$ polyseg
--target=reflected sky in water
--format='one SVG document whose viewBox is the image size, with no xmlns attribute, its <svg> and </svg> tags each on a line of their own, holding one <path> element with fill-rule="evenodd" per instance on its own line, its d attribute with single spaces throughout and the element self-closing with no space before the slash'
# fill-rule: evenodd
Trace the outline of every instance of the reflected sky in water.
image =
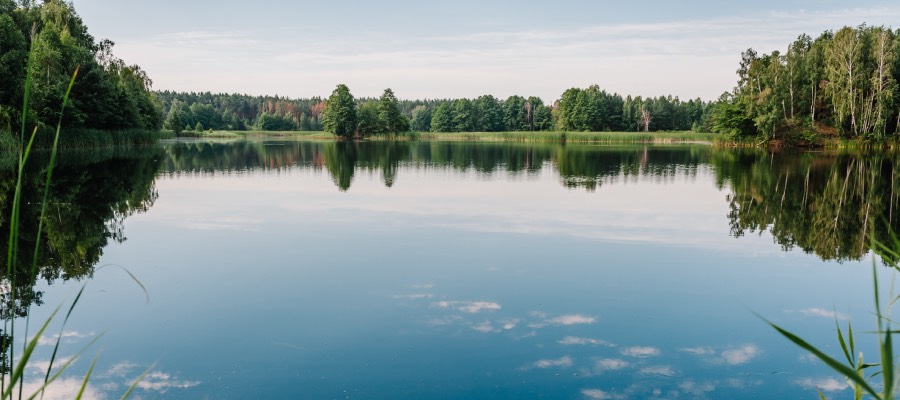
<svg viewBox="0 0 900 400">
<path fill-rule="evenodd" d="M 158 359 L 157 367 L 140 389 L 142 397 L 189 398 L 557 398 L 561 399 L 708 398 L 816 398 L 816 387 L 833 396 L 849 396 L 845 383 L 771 330 L 752 313 L 756 312 L 834 351 L 833 321 L 852 318 L 861 331 L 871 325 L 871 259 L 826 262 L 797 250 L 784 252 L 768 232 L 733 237 L 729 217 L 733 191 L 705 146 L 651 148 L 629 147 L 569 146 L 585 158 L 634 160 L 594 173 L 569 175 L 602 181 L 594 186 L 569 185 L 560 172 L 572 160 L 555 146 L 527 150 L 540 155 L 518 170 L 501 161 L 492 170 L 471 162 L 443 163 L 423 156 L 419 147 L 393 164 L 391 186 L 385 186 L 385 168 L 358 155 L 351 185 L 342 191 L 325 159 L 326 149 L 298 158 L 253 154 L 261 163 L 226 168 L 178 166 L 171 149 L 155 184 L 158 197 L 150 209 L 124 220 L 125 242 L 108 245 L 98 265 L 117 264 L 133 272 L 150 291 L 149 303 L 127 274 L 112 266 L 96 270 L 66 330 L 65 355 L 103 331 L 99 373 L 91 386 L 97 396 L 118 397 L 132 378 Z M 44 286 L 46 303 L 53 306 L 73 297 L 81 282 Z M 865 334 L 858 341 L 873 358 L 872 338 Z M 32 318 L 42 319 L 51 307 L 35 308 Z"/>
</svg>

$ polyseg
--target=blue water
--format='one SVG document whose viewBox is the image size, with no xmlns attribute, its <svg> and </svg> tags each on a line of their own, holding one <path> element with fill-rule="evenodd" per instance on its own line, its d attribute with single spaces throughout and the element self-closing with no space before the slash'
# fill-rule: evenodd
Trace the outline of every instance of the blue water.
<svg viewBox="0 0 900 400">
<path fill-rule="evenodd" d="M 482 171 L 424 162 L 400 162 L 392 187 L 386 187 L 379 170 L 357 170 L 349 190 L 340 191 L 326 168 L 299 162 L 271 167 L 159 172 L 155 185 L 159 197 L 149 210 L 124 219 L 125 242 L 108 245 L 92 280 L 43 285 L 45 305 L 32 310 L 32 321 L 42 321 L 56 305 L 69 303 L 83 283 L 87 288 L 66 329 L 62 354 L 69 357 L 102 332 L 103 336 L 52 390 L 63 398 L 77 385 L 93 354 L 100 353 L 88 394 L 94 398 L 118 398 L 137 375 L 154 365 L 135 393 L 141 398 L 208 399 L 283 398 L 497 399 L 520 398 L 569 399 L 817 398 L 816 387 L 837 398 L 850 396 L 846 383 L 767 326 L 754 312 L 790 329 L 837 354 L 833 317 L 852 317 L 859 332 L 872 329 L 871 260 L 826 262 L 797 250 L 783 251 L 766 231 L 736 238 L 729 234 L 728 185 L 718 186 L 712 165 L 671 166 L 671 174 L 632 173 L 609 176 L 594 191 L 563 186 L 555 164 L 547 162 L 535 169 Z M 858 343 L 873 361 L 875 337 L 861 333 Z M 117 265 L 128 269 L 148 289 L 149 303 L 140 287 Z M 46 360 L 52 346 L 41 346 L 39 360 Z M 704 146 L 685 146 L 683 151 L 705 152 Z M 31 368 L 29 380 L 38 380 L 38 369 Z"/>
</svg>

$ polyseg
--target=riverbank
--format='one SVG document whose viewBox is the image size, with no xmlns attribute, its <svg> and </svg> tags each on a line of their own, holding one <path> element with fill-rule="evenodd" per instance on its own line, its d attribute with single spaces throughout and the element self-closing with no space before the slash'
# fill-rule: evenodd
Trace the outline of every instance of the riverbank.
<svg viewBox="0 0 900 400">
<path fill-rule="evenodd" d="M 784 135 L 768 141 L 757 138 L 729 138 L 722 134 L 687 131 L 653 132 L 591 132 L 563 131 L 517 131 L 513 132 L 407 132 L 390 135 L 384 134 L 369 135 L 358 140 L 375 141 L 385 141 L 392 140 L 407 141 L 414 140 L 447 141 L 520 142 L 533 142 L 556 143 L 562 142 L 583 143 L 703 143 L 726 147 L 825 148 L 874 148 L 882 146 L 894 147 L 891 142 L 876 143 L 871 141 L 842 139 L 832 136 L 819 136 L 812 138 L 801 135 Z M 206 131 L 202 132 L 183 132 L 176 137 L 222 139 L 265 138 L 300 138 L 312 140 L 336 140 L 335 135 L 321 131 Z"/>
</svg>

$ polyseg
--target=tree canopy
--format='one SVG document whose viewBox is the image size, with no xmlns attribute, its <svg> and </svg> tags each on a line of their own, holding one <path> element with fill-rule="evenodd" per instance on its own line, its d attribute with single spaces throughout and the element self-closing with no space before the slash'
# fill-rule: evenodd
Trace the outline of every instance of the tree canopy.
<svg viewBox="0 0 900 400">
<path fill-rule="evenodd" d="M 155 130 L 162 127 L 163 113 L 159 103 L 151 90 L 152 81 L 140 67 L 128 64 L 112 55 L 113 42 L 108 40 L 96 42 L 70 3 L 60 0 L 14 3 L 8 0 L 2 0 L 0 6 L 0 111 L 0 131 L 14 132 L 21 123 L 21 110 L 26 84 L 26 73 L 31 73 L 29 112 L 26 117 L 28 124 L 41 127 L 56 123 L 61 102 L 71 76 L 77 66 L 80 72 L 73 89 L 63 122 L 66 128 L 86 128 L 108 130 L 135 129 Z"/>
</svg>

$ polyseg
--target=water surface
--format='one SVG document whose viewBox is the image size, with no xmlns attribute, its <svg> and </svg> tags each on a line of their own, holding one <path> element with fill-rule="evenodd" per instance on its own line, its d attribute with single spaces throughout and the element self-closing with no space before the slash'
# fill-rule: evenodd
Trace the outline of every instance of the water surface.
<svg viewBox="0 0 900 400">
<path fill-rule="evenodd" d="M 71 155 L 56 174 L 45 276 L 35 287 L 44 305 L 32 307 L 32 319 L 41 322 L 55 306 L 71 299 L 85 281 L 88 287 L 65 331 L 63 355 L 71 355 L 100 332 L 101 357 L 90 390 L 94 398 L 117 397 L 148 365 L 157 364 L 139 388 L 141 398 L 537 398 L 560 399 L 706 398 L 817 398 L 816 386 L 833 396 L 849 396 L 844 382 L 774 332 L 752 313 L 759 313 L 834 351 L 833 320 L 852 318 L 861 331 L 871 326 L 871 260 L 865 236 L 886 237 L 884 222 L 894 223 L 893 157 L 838 153 L 799 153 L 720 149 L 699 145 L 657 146 L 541 145 L 465 143 L 345 143 L 278 141 L 168 142 L 162 148 L 92 157 Z M 149 302 L 127 274 L 115 266 L 127 267 L 149 291 Z M 859 342 L 872 360 L 874 338 L 863 334 Z M 77 371 L 56 390 L 77 385 Z M 43 360 L 53 347 L 41 346 Z"/>
</svg>

